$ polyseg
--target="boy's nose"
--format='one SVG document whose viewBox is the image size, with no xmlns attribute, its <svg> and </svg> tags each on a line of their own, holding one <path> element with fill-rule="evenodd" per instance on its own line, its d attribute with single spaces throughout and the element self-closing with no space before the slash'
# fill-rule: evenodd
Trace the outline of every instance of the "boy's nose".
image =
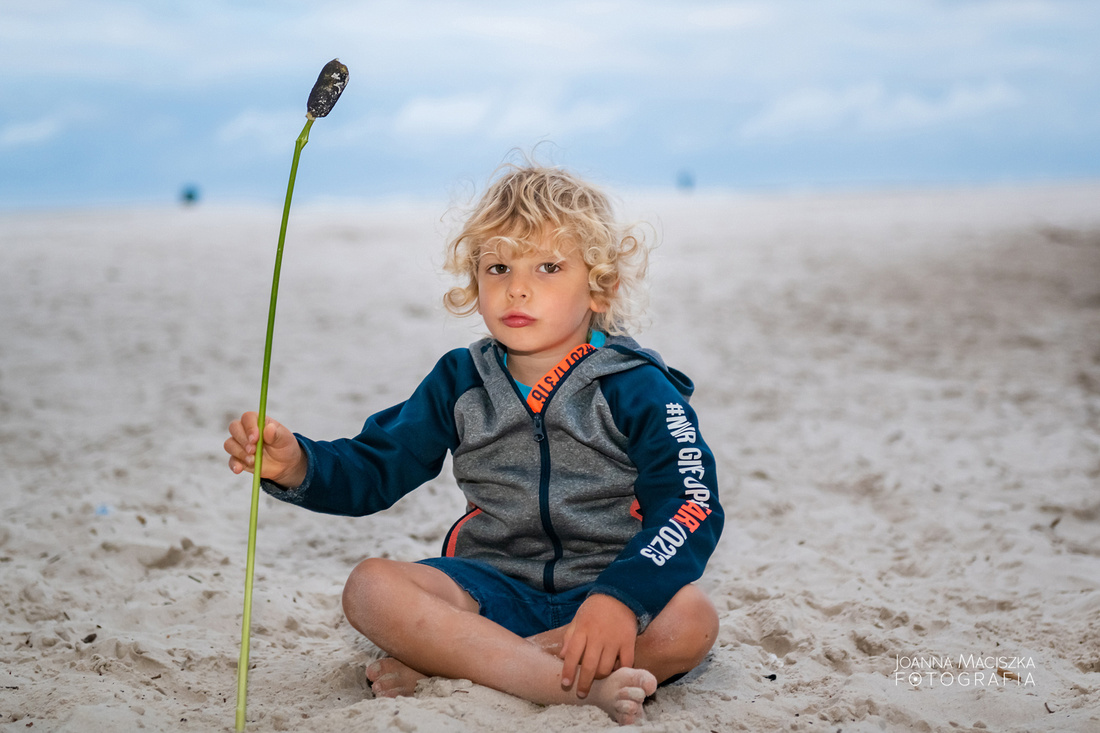
<svg viewBox="0 0 1100 733">
<path fill-rule="evenodd" d="M 521 277 L 514 277 L 509 280 L 508 292 L 509 296 L 516 298 L 527 298 L 530 292 L 529 286 L 525 279 Z"/>
</svg>

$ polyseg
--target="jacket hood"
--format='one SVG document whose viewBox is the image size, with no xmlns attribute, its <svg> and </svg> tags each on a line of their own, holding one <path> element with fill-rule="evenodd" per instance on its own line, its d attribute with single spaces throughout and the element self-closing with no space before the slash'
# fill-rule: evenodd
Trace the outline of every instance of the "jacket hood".
<svg viewBox="0 0 1100 733">
<path fill-rule="evenodd" d="M 651 349 L 641 347 L 631 336 L 617 336 L 608 338 L 604 346 L 626 355 L 634 355 L 643 359 L 660 369 L 685 399 L 689 399 L 694 391 L 694 383 L 687 375 L 680 371 L 667 365 L 659 353 Z"/>
</svg>

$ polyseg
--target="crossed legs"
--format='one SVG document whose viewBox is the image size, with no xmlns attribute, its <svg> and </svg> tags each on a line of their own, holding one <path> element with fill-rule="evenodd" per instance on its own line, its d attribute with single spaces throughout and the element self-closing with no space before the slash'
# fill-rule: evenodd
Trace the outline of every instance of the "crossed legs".
<svg viewBox="0 0 1100 733">
<path fill-rule="evenodd" d="M 574 690 L 561 687 L 562 662 L 556 655 L 562 644 L 564 629 L 554 629 L 526 640 L 478 614 L 478 603 L 445 573 L 431 566 L 371 558 L 359 564 L 348 578 L 342 599 L 348 622 L 390 656 L 368 667 L 368 677 L 376 694 L 391 696 L 413 693 L 417 680 L 427 675 L 469 680 L 541 704 L 596 704 L 624 726 L 641 720 L 644 697 L 654 693 L 658 682 L 693 668 L 704 658 L 716 639 L 718 623 L 716 612 L 704 593 L 692 585 L 682 589 L 636 641 L 635 668 L 621 668 L 594 683 L 587 698 L 579 698 Z"/>
</svg>

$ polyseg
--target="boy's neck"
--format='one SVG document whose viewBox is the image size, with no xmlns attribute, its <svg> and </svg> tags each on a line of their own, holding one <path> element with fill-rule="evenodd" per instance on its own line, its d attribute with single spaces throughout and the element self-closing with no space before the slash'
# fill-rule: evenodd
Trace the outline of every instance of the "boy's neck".
<svg viewBox="0 0 1100 733">
<path fill-rule="evenodd" d="M 526 385 L 533 385 L 562 361 L 579 343 L 559 355 L 526 355 L 508 352 L 507 366 L 508 370 L 516 381 Z"/>
<path fill-rule="evenodd" d="M 560 353 L 531 355 L 519 354 L 509 351 L 505 348 L 507 355 L 507 368 L 512 377 L 519 383 L 530 386 L 535 384 L 550 371 L 559 365 L 562 360 L 578 347 L 593 340 L 592 332 L 590 331 L 587 338 L 565 349 Z"/>
</svg>

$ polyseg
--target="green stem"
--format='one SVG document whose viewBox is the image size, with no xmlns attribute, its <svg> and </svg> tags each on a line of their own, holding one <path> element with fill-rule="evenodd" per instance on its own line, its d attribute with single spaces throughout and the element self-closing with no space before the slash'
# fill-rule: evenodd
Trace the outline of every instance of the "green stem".
<svg viewBox="0 0 1100 733">
<path fill-rule="evenodd" d="M 259 436 L 256 449 L 252 491 L 247 553 L 245 589 L 240 653 L 239 657 L 236 718 L 236 731 L 244 731 L 246 711 L 253 581 L 263 450 L 263 434 L 266 421 L 267 396 L 275 317 L 282 257 L 297 169 L 301 152 L 308 141 L 309 132 L 314 120 L 309 118 L 296 141 L 284 207 L 275 262 L 268 316 L 260 399 L 257 421 Z"/>
</svg>

